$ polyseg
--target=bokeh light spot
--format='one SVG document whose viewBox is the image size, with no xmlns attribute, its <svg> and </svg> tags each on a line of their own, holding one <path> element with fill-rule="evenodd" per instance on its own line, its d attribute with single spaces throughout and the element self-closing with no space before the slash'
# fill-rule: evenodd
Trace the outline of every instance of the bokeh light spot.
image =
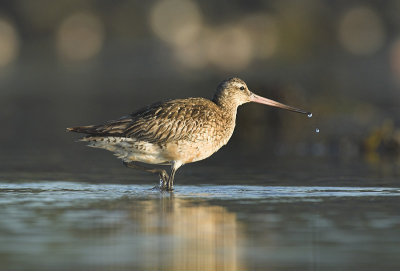
<svg viewBox="0 0 400 271">
<path fill-rule="evenodd" d="M 82 61 L 87 60 L 97 55 L 100 51 L 103 45 L 104 37 L 104 32 L 102 23 L 95 15 L 88 13 L 76 13 L 66 18 L 61 24 L 58 30 L 56 43 L 58 52 L 62 60 L 71 62 L 72 61 Z"/>
<path fill-rule="evenodd" d="M 6 66 L 16 59 L 19 49 L 19 41 L 16 29 L 11 23 L 4 19 L 0 18 L 0 68 Z"/>
<path fill-rule="evenodd" d="M 253 47 L 253 53 L 255 57 L 263 59 L 269 58 L 275 54 L 278 42 L 278 32 L 276 20 L 273 16 L 266 14 L 255 14 L 247 17 L 243 19 L 241 25 L 245 30 L 249 37 L 252 41 Z"/>
<path fill-rule="evenodd" d="M 384 42 L 385 36 L 385 32 L 383 24 L 379 16 L 374 11 L 367 7 L 358 7 L 347 11 L 341 19 L 339 25 L 338 33 L 340 42 L 345 49 L 353 54 L 362 55 L 366 55 L 374 53 L 381 47 Z"/>
<path fill-rule="evenodd" d="M 219 68 L 228 71 L 237 71 L 246 67 L 252 59 L 252 43 L 247 32 L 243 28 L 236 26 L 228 26 L 208 32 L 206 36 L 206 44 L 208 61 Z"/>
<path fill-rule="evenodd" d="M 400 85 L 400 39 L 398 39 L 398 40 L 394 42 L 391 48 L 390 55 L 390 59 L 391 67 L 394 79 L 397 84 Z"/>
<path fill-rule="evenodd" d="M 161 0 L 154 5 L 150 15 L 150 20 L 151 28 L 158 37 L 164 41 L 174 45 L 183 46 L 191 42 L 197 38 L 202 28 L 202 17 L 198 7 L 194 2 L 187 0 L 173 0 L 169 1 L 165 0 Z"/>
<path fill-rule="evenodd" d="M 202 41 L 200 39 L 188 44 L 185 46 L 183 46 L 176 48 L 175 52 L 175 56 L 178 62 L 183 65 L 189 68 L 196 69 L 204 68 L 207 64 L 207 60 L 204 46 Z"/>
</svg>

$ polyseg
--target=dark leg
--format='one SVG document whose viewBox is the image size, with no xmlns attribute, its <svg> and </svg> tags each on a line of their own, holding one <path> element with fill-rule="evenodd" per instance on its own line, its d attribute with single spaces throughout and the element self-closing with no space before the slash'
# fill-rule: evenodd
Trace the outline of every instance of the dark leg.
<svg viewBox="0 0 400 271">
<path fill-rule="evenodd" d="M 168 190 L 172 191 L 173 189 L 174 176 L 176 171 L 176 169 L 172 168 L 170 176 L 168 179 L 167 184 L 167 190 Z"/>
<path fill-rule="evenodd" d="M 152 173 L 158 174 L 162 182 L 162 183 L 161 187 L 164 188 L 166 187 L 170 179 L 167 173 L 164 169 L 155 168 L 153 169 L 138 165 L 133 162 L 123 162 L 123 163 L 126 167 L 140 170 Z"/>
<path fill-rule="evenodd" d="M 180 162 L 173 161 L 171 169 L 171 173 L 169 178 L 168 179 L 167 186 L 167 190 L 172 191 L 173 189 L 174 178 L 176 170 L 182 165 Z"/>
</svg>

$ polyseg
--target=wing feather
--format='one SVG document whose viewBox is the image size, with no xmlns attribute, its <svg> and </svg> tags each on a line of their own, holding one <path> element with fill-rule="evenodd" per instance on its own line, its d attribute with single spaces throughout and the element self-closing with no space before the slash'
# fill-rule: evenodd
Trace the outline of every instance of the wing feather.
<svg viewBox="0 0 400 271">
<path fill-rule="evenodd" d="M 221 110 L 216 104 L 209 100 L 201 98 L 190 98 L 186 99 L 173 100 L 162 103 L 157 103 L 132 113 L 117 120 L 110 121 L 100 125 L 85 126 L 70 128 L 68 130 L 98 136 L 117 136 L 133 138 L 153 143 L 163 143 L 180 140 L 191 140 L 198 139 L 199 135 L 205 132 L 204 130 L 211 127 L 216 118 L 220 118 Z"/>
</svg>

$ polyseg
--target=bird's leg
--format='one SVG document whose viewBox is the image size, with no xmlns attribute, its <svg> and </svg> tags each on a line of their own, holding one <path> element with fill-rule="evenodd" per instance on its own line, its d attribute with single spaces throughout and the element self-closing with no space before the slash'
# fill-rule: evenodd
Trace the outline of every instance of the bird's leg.
<svg viewBox="0 0 400 271">
<path fill-rule="evenodd" d="M 124 161 L 123 163 L 126 167 L 140 170 L 152 173 L 158 174 L 162 183 L 161 182 L 161 187 L 162 189 L 166 188 L 169 180 L 170 179 L 167 173 L 164 169 L 155 168 L 153 169 L 138 165 L 133 162 L 126 162 Z"/>
<path fill-rule="evenodd" d="M 178 168 L 182 165 L 180 162 L 174 161 L 172 163 L 171 169 L 171 173 L 168 179 L 167 186 L 167 190 L 172 191 L 173 189 L 173 185 L 175 173 Z"/>
<path fill-rule="evenodd" d="M 168 179 L 167 184 L 167 190 L 168 190 L 172 191 L 173 189 L 174 176 L 176 171 L 176 169 L 172 168 L 171 173 Z"/>
</svg>

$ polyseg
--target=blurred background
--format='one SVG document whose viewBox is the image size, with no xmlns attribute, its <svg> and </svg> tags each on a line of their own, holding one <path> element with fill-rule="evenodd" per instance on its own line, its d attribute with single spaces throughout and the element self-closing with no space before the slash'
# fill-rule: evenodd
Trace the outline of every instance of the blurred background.
<svg viewBox="0 0 400 271">
<path fill-rule="evenodd" d="M 399 173 L 400 158 L 400 1 L 319 1 L 315 0 L 295 1 L 216 1 L 174 0 L 149 1 L 63 0 L 17 0 L 0 2 L 0 143 L 1 169 L 19 171 L 29 170 L 60 171 L 76 167 L 80 159 L 114 161 L 112 155 L 88 149 L 74 142 L 76 136 L 65 132 L 66 127 L 99 123 L 122 116 L 155 101 L 194 96 L 211 98 L 218 83 L 227 77 L 238 76 L 246 82 L 251 90 L 260 95 L 313 112 L 313 118 L 253 104 L 240 107 L 235 133 L 227 147 L 212 160 L 258 158 L 273 159 L 277 157 L 324 158 L 328 157 L 341 161 L 363 160 L 372 165 L 393 164 L 395 172 Z"/>
</svg>

